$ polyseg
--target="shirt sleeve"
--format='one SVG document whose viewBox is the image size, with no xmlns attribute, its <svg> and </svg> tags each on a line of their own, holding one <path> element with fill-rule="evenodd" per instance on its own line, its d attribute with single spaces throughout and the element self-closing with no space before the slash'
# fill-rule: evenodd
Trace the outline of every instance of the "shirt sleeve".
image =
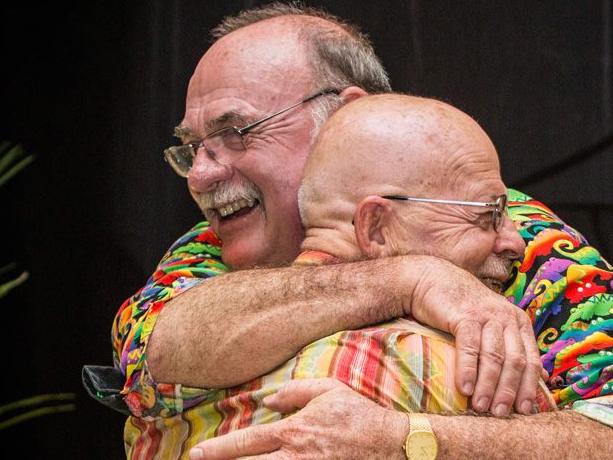
<svg viewBox="0 0 613 460">
<path fill-rule="evenodd" d="M 156 383 L 147 369 L 146 350 L 149 338 L 159 314 L 166 303 L 177 295 L 201 283 L 206 279 L 230 271 L 221 261 L 221 242 L 210 228 L 207 222 L 201 222 L 175 242 L 165 254 L 153 274 L 143 287 L 121 305 L 115 317 L 112 328 L 113 359 L 115 367 L 119 369 L 125 377 L 125 382 L 121 393 L 131 413 L 139 417 L 170 417 L 196 404 L 206 396 L 206 391 L 175 384 Z"/>
<path fill-rule="evenodd" d="M 613 267 L 586 240 L 579 232 L 565 224 L 545 205 L 518 191 L 509 190 L 509 213 L 527 245 L 523 260 L 515 263 L 510 285 L 505 294 L 511 301 L 526 311 L 532 321 L 543 365 L 550 375 L 547 383 L 559 407 L 571 408 L 575 402 L 613 394 Z M 592 417 L 607 412 L 611 408 L 578 402 L 577 409 L 583 407 L 584 412 L 590 411 Z"/>
</svg>

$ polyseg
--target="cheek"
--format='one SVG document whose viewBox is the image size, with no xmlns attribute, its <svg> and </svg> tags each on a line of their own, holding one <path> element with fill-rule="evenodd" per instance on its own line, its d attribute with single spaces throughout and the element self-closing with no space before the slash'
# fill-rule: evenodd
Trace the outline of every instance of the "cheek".
<svg viewBox="0 0 613 460">
<path fill-rule="evenodd" d="M 297 190 L 302 178 L 308 154 L 308 150 L 302 149 L 291 150 L 286 148 L 282 148 L 277 144 L 269 144 L 267 149 L 264 147 L 255 151 L 252 157 L 254 164 L 248 169 L 243 169 L 245 175 L 249 177 L 263 190 L 270 190 L 278 192 L 288 190 Z"/>
<path fill-rule="evenodd" d="M 460 267 L 474 274 L 478 273 L 484 262 L 493 252 L 495 239 L 495 235 L 490 235 L 491 232 L 483 230 L 479 228 L 472 228 L 462 233 L 458 234 L 448 242 L 452 244 L 447 245 L 449 260 Z"/>
<path fill-rule="evenodd" d="M 480 235 L 479 237 L 475 237 L 471 242 L 470 253 L 469 251 L 470 256 L 471 272 L 476 273 L 482 266 L 488 257 L 494 253 L 494 248 L 495 236 L 491 236 L 488 231 L 488 235 Z"/>
<path fill-rule="evenodd" d="M 260 184 L 255 183 L 262 190 L 267 217 L 269 217 L 273 214 L 283 214 L 291 212 L 297 212 L 298 207 L 297 200 L 298 191 L 301 181 L 303 164 L 278 162 L 272 168 L 262 172 Z"/>
</svg>

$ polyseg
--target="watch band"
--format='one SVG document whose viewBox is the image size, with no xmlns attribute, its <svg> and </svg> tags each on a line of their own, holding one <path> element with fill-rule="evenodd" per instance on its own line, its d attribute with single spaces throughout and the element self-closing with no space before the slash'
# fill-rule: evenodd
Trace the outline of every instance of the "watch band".
<svg viewBox="0 0 613 460">
<path fill-rule="evenodd" d="M 409 421 L 409 432 L 405 440 L 404 447 L 405 456 L 409 460 L 432 460 L 436 459 L 438 452 L 438 444 L 430 423 L 426 415 L 419 413 L 412 413 L 407 414 Z"/>
<path fill-rule="evenodd" d="M 420 413 L 410 413 L 408 415 L 410 426 L 410 431 L 419 430 L 433 432 L 430 423 L 428 419 L 424 414 Z"/>
</svg>

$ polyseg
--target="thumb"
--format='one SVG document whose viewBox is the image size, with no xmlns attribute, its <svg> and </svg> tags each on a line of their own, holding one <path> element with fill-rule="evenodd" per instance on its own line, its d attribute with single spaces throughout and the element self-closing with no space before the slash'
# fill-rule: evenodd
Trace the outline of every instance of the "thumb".
<svg viewBox="0 0 613 460">
<path fill-rule="evenodd" d="M 263 399 L 263 404 L 270 409 L 282 413 L 288 413 L 293 412 L 304 407 L 313 399 L 331 390 L 345 386 L 344 384 L 336 380 L 329 378 L 324 378 L 320 379 L 310 379 L 296 380 L 292 381 L 283 387 L 276 393 L 268 396 Z"/>
</svg>

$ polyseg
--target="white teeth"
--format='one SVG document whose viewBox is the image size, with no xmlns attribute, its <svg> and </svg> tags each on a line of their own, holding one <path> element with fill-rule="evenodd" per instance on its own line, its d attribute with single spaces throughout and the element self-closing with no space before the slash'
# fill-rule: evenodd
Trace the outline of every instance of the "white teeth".
<svg viewBox="0 0 613 460">
<path fill-rule="evenodd" d="M 216 208 L 217 212 L 223 217 L 226 217 L 244 208 L 249 207 L 253 207 L 255 204 L 255 200 L 250 198 L 251 199 L 241 199 L 235 202 L 226 204 L 226 205 Z"/>
</svg>

